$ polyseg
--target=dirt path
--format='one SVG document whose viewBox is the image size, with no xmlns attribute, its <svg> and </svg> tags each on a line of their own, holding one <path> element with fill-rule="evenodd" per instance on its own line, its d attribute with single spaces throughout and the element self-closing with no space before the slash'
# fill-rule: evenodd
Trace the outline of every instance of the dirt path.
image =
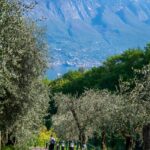
<svg viewBox="0 0 150 150">
<path fill-rule="evenodd" d="M 34 149 L 30 149 L 33 150 L 49 150 L 45 148 L 32 148 Z"/>
</svg>

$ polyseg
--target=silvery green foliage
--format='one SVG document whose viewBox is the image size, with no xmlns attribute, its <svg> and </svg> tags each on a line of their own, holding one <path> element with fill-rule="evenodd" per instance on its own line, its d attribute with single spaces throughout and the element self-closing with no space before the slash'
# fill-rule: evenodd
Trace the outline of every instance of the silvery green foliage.
<svg viewBox="0 0 150 150">
<path fill-rule="evenodd" d="M 111 93 L 106 90 L 102 90 L 97 92 L 97 98 L 91 99 L 96 102 L 94 112 L 95 117 L 94 118 L 93 123 L 92 125 L 95 130 L 95 131 L 99 131 L 98 130 L 107 132 L 108 131 L 109 133 L 114 132 L 115 128 L 115 124 L 114 119 L 116 118 L 114 118 L 120 109 L 121 97 L 122 96 Z"/>
<path fill-rule="evenodd" d="M 74 118 L 73 118 L 71 113 L 67 112 L 66 114 L 59 115 L 55 115 L 53 118 L 53 126 L 57 134 L 61 139 L 70 140 L 78 140 L 79 131 L 78 130 L 76 126 L 76 122 L 75 122 Z"/>
<path fill-rule="evenodd" d="M 114 115 L 114 120 L 113 122 L 115 127 L 115 131 L 117 131 L 124 135 L 125 136 L 130 136 L 134 138 L 137 132 L 138 133 L 142 133 L 142 129 L 145 124 L 149 123 L 150 119 L 150 74 L 150 66 L 146 66 L 140 71 L 136 71 L 137 75 L 141 77 L 140 80 L 135 79 L 134 84 L 135 82 L 135 86 L 132 90 L 131 87 L 132 86 L 128 83 L 121 83 L 120 86 L 120 90 L 119 94 L 121 99 L 118 109 L 119 108 L 118 112 L 115 114 Z"/>
<path fill-rule="evenodd" d="M 31 85 L 33 86 L 32 95 L 31 93 L 33 100 L 32 107 L 29 108 L 31 109 L 28 109 L 27 113 L 23 116 L 20 115 L 19 118 L 15 124 L 15 127 L 14 132 L 17 138 L 17 146 L 22 147 L 22 145 L 23 145 L 29 141 L 32 137 L 37 136 L 39 129 L 39 128 L 43 126 L 43 117 L 46 113 L 49 100 L 48 89 L 43 85 L 41 81 L 37 81 L 36 84 Z M 35 100 L 36 98 L 36 102 Z"/>
<path fill-rule="evenodd" d="M 58 94 L 56 94 L 54 98 L 56 102 L 58 107 L 58 111 L 56 115 L 54 115 L 53 120 L 53 126 L 55 129 L 55 130 L 59 136 L 65 139 L 78 139 L 78 128 L 76 124 L 76 122 L 72 114 L 72 110 L 73 110 L 77 111 L 75 110 L 76 108 L 76 99 L 73 97 L 69 95 L 64 95 L 60 93 Z"/>
<path fill-rule="evenodd" d="M 86 136 L 90 136 L 96 130 L 100 128 L 106 127 L 107 129 L 110 125 L 111 127 L 111 122 L 114 118 L 111 118 L 112 113 L 115 107 L 117 107 L 115 102 L 113 101 L 117 100 L 117 96 L 112 94 L 105 90 L 101 91 L 87 90 L 84 94 L 79 97 L 72 97 L 68 95 L 58 94 L 55 97 L 58 107 L 58 113 L 53 118 L 54 127 L 58 133 L 65 136 L 67 135 L 67 139 L 68 137 L 68 133 L 73 134 L 69 137 L 76 138 L 79 136 L 80 132 L 83 132 Z M 76 117 L 74 117 L 73 112 L 73 110 L 76 115 Z M 62 127 L 61 129 L 59 128 Z"/>
<path fill-rule="evenodd" d="M 139 76 L 140 74 L 141 78 L 140 80 L 136 80 L 135 84 L 136 84 L 135 88 L 132 91 L 130 95 L 132 96 L 129 96 L 133 99 L 138 101 L 140 103 L 138 104 L 143 104 L 145 108 L 144 109 L 146 110 L 147 116 L 147 120 L 149 123 L 150 119 L 150 65 L 145 66 L 141 71 L 136 71 Z"/>
<path fill-rule="evenodd" d="M 132 98 L 130 94 L 126 96 L 124 95 L 123 95 L 119 102 L 117 106 L 118 108 L 116 112 L 111 116 L 113 117 L 112 126 L 115 132 L 124 136 L 128 136 L 135 137 L 136 135 L 136 133 L 141 133 L 141 130 L 143 126 L 145 123 L 147 114 L 146 113 L 145 106 L 144 108 L 144 103 L 140 103 L 136 100 Z"/>
<path fill-rule="evenodd" d="M 148 96 L 149 92 L 149 88 L 148 83 L 150 80 L 148 79 L 149 75 L 146 77 L 144 74 L 144 80 L 142 81 L 137 81 L 135 80 L 136 85 L 134 89 L 132 91 L 130 88 L 130 84 L 128 83 L 121 83 L 120 87 L 120 91 L 121 92 L 112 94 L 107 91 L 99 91 L 99 98 L 92 99 L 93 101 L 97 100 L 97 104 L 95 110 L 95 117 L 92 127 L 94 127 L 98 130 L 99 129 L 109 133 L 115 133 L 120 134 L 124 136 L 130 136 L 134 137 L 137 133 L 141 133 L 141 130 L 144 124 L 150 120 L 149 109 L 150 109 L 149 104 L 149 100 L 143 101 L 141 96 L 144 94 Z M 142 85 L 147 84 L 146 87 Z"/>
<path fill-rule="evenodd" d="M 0 90 L 0 129 L 5 132 L 6 130 L 13 131 L 16 126 L 17 121 L 19 126 L 20 122 L 24 117 L 28 119 L 32 116 L 32 120 L 30 119 L 31 122 L 24 122 L 33 124 L 35 118 L 40 116 L 38 116 L 45 109 L 40 110 L 42 106 L 43 102 L 48 100 L 47 94 L 43 85 L 39 82 L 47 65 L 46 51 L 47 47 L 42 36 L 42 32 L 37 28 L 33 22 L 28 23 L 22 15 L 22 9 L 19 4 L 17 0 L 15 1 L 5 0 L 1 0 L 0 3 Z M 18 125 L 18 130 L 20 129 Z"/>
</svg>

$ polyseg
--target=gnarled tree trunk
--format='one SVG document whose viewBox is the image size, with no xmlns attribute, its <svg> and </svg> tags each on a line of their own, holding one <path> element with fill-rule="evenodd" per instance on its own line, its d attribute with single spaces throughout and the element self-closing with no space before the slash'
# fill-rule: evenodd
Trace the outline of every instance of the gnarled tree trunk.
<svg viewBox="0 0 150 150">
<path fill-rule="evenodd" d="M 150 124 L 146 125 L 143 127 L 143 137 L 144 147 L 143 145 L 144 150 L 150 150 Z"/>
<path fill-rule="evenodd" d="M 71 109 L 72 114 L 75 120 L 76 124 L 78 128 L 79 134 L 79 140 L 81 143 L 81 148 L 83 145 L 84 143 L 85 145 L 86 141 L 86 137 L 83 129 L 79 121 L 79 119 L 74 109 Z"/>
<path fill-rule="evenodd" d="M 107 150 L 106 141 L 106 132 L 103 130 L 101 134 L 102 141 L 101 142 L 101 146 L 102 150 Z"/>
<path fill-rule="evenodd" d="M 84 132 L 80 131 L 79 135 L 79 139 L 81 143 L 81 146 L 82 148 L 85 143 L 86 145 L 86 137 Z"/>
</svg>

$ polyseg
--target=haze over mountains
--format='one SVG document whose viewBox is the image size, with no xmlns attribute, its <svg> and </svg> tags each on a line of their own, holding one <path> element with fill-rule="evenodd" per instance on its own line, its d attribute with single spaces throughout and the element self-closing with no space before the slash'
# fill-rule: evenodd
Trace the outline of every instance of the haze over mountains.
<svg viewBox="0 0 150 150">
<path fill-rule="evenodd" d="M 32 13 L 36 18 L 42 19 L 43 20 L 38 22 L 47 28 L 47 36 L 51 49 L 51 55 L 53 58 L 53 69 L 49 70 L 48 74 L 50 78 L 55 78 L 58 73 L 62 74 L 70 69 L 74 69 L 80 67 L 84 67 L 88 68 L 93 66 L 97 66 L 109 56 L 115 54 L 120 53 L 124 50 L 130 48 L 139 47 L 143 47 L 146 43 L 150 41 L 150 0 L 36 0 L 38 4 Z"/>
</svg>

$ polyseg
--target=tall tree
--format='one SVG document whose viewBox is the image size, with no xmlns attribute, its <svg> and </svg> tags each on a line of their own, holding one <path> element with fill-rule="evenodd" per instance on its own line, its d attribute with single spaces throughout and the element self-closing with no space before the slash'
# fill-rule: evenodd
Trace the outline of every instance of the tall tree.
<svg viewBox="0 0 150 150">
<path fill-rule="evenodd" d="M 86 140 L 86 133 L 88 129 L 88 126 L 91 120 L 92 115 L 88 116 L 88 114 L 90 111 L 88 103 L 87 103 L 89 99 L 83 99 L 86 97 L 81 97 L 79 98 L 70 96 L 70 95 L 57 94 L 54 99 L 55 99 L 56 103 L 57 103 L 58 111 L 56 115 L 54 115 L 53 120 L 54 124 L 53 124 L 56 130 L 59 134 L 61 133 L 59 129 L 63 124 L 63 126 L 66 125 L 63 130 L 64 130 L 65 134 L 64 133 L 64 138 L 68 138 L 77 139 L 82 143 L 80 144 L 85 144 Z M 88 109 L 88 113 L 85 112 L 87 112 L 87 108 Z M 92 109 L 92 104 L 91 107 Z M 68 125 L 69 123 L 69 127 Z"/>
<path fill-rule="evenodd" d="M 143 136 L 144 146 L 144 150 L 146 150 L 150 149 L 150 141 L 149 143 L 150 137 L 150 65 L 146 66 L 140 71 L 137 71 L 137 75 L 141 77 L 141 79 L 140 80 L 136 80 L 135 84 L 136 84 L 135 88 L 132 90 L 130 94 L 132 98 L 133 99 L 137 101 L 141 104 L 141 103 L 144 104 L 144 108 L 143 108 L 146 112 L 145 111 L 145 115 L 143 119 L 145 118 L 145 124 L 143 126 Z"/>
<path fill-rule="evenodd" d="M 5 133 L 7 132 L 11 133 L 16 126 L 16 122 L 23 116 L 25 116 L 34 105 L 37 101 L 41 99 L 41 96 L 46 99 L 48 99 L 47 95 L 44 91 L 45 89 L 39 81 L 43 74 L 46 68 L 47 64 L 46 53 L 45 53 L 47 48 L 43 38 L 42 37 L 42 32 L 36 27 L 34 23 L 28 22 L 23 16 L 23 10 L 18 1 L 2 0 L 0 2 L 0 90 L 0 128 L 2 131 L 3 139 L 3 143 L 5 143 Z"/>
</svg>

